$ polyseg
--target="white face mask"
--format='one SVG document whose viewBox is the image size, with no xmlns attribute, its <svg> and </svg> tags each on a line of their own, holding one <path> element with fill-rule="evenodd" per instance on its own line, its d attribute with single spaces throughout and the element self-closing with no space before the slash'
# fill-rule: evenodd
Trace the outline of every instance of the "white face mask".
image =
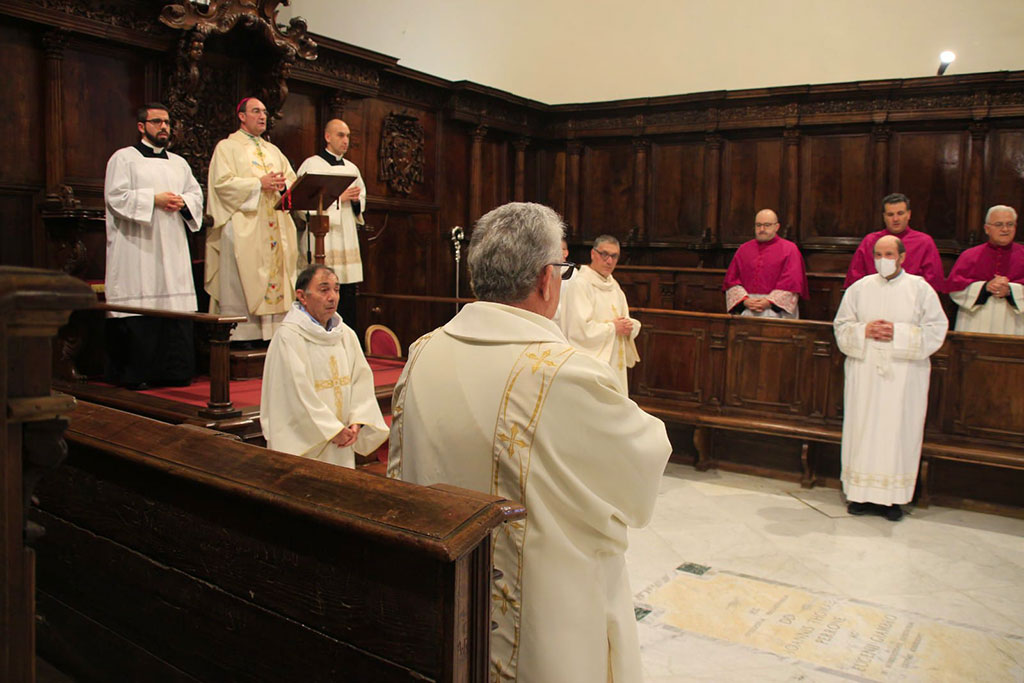
<svg viewBox="0 0 1024 683">
<path fill-rule="evenodd" d="M 888 278 L 895 274 L 897 270 L 897 260 L 882 258 L 875 258 L 874 262 L 877 272 L 884 277 Z"/>
</svg>

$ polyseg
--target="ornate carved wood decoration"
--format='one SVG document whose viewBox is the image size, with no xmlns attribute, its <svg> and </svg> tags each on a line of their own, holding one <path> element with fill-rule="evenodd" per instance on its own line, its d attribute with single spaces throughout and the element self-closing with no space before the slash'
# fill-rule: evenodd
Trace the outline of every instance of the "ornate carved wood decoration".
<svg viewBox="0 0 1024 683">
<path fill-rule="evenodd" d="M 230 76 L 219 69 L 203 68 L 202 60 L 208 36 L 227 34 L 239 26 L 254 31 L 261 36 L 272 54 L 272 60 L 253 93 L 263 101 L 270 113 L 267 124 L 270 130 L 288 95 L 287 80 L 297 57 L 307 60 L 317 59 L 317 44 L 309 37 L 305 20 L 300 17 L 292 17 L 287 28 L 276 22 L 279 4 L 289 5 L 288 0 L 211 0 L 207 7 L 201 8 L 186 0 L 179 0 L 164 6 L 159 21 L 170 27 L 184 31 L 179 41 L 175 68 L 167 94 L 167 103 L 176 126 L 175 151 L 187 159 L 199 178 L 205 179 L 212 150 L 220 136 L 237 124 L 230 110 L 221 103 Z M 208 97 L 214 93 L 221 97 Z"/>
<path fill-rule="evenodd" d="M 387 181 L 391 189 L 401 194 L 407 195 L 411 192 L 413 183 L 423 183 L 425 162 L 424 149 L 424 131 L 417 118 L 406 114 L 392 113 L 384 118 L 379 151 L 379 179 Z"/>
</svg>

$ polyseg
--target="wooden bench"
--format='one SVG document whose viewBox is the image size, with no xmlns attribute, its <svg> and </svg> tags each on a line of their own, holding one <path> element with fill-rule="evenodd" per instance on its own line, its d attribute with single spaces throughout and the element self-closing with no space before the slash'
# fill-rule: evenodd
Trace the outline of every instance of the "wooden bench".
<svg viewBox="0 0 1024 683">
<path fill-rule="evenodd" d="M 761 320 L 728 315 L 652 309 L 632 309 L 643 326 L 637 343 L 642 361 L 631 371 L 630 394 L 641 407 L 669 422 L 694 428 L 695 466 L 702 470 L 715 465 L 798 480 L 806 488 L 818 483 L 838 485 L 838 450 L 842 426 L 844 357 L 835 344 L 832 324 L 817 321 Z M 1024 338 L 950 332 L 943 347 L 933 356 L 928 412 L 917 493 L 918 504 L 926 507 L 931 501 L 1024 517 L 1024 391 Z M 729 443 L 715 443 L 720 434 L 754 434 L 795 442 L 794 466 L 771 454 L 772 444 L 762 444 L 763 454 L 730 452 Z"/>
</svg>

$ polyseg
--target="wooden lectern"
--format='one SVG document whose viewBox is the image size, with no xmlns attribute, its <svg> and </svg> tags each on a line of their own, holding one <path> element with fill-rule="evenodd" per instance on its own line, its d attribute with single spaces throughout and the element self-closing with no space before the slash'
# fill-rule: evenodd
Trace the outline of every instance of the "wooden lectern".
<svg viewBox="0 0 1024 683">
<path fill-rule="evenodd" d="M 315 215 L 308 215 L 307 228 L 313 233 L 315 240 L 314 263 L 325 264 L 325 237 L 329 230 L 329 217 L 323 213 L 325 207 L 337 201 L 340 195 L 356 180 L 356 176 L 350 176 L 306 173 L 302 175 L 282 197 L 275 208 L 296 211 L 316 211 Z"/>
</svg>

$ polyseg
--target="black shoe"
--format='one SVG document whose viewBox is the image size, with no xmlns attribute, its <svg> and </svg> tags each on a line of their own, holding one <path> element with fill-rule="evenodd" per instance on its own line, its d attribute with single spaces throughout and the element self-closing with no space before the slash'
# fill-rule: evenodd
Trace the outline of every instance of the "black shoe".
<svg viewBox="0 0 1024 683">
<path fill-rule="evenodd" d="M 892 522 L 896 522 L 902 519 L 904 515 L 900 505 L 896 504 L 884 508 L 883 516 L 888 520 Z"/>
<path fill-rule="evenodd" d="M 124 388 L 134 391 L 144 391 L 150 389 L 149 383 L 144 382 L 136 383 L 125 384 Z"/>
<path fill-rule="evenodd" d="M 847 510 L 849 514 L 858 516 L 868 514 L 872 512 L 871 503 L 861 502 L 850 502 L 848 505 Z"/>
</svg>

